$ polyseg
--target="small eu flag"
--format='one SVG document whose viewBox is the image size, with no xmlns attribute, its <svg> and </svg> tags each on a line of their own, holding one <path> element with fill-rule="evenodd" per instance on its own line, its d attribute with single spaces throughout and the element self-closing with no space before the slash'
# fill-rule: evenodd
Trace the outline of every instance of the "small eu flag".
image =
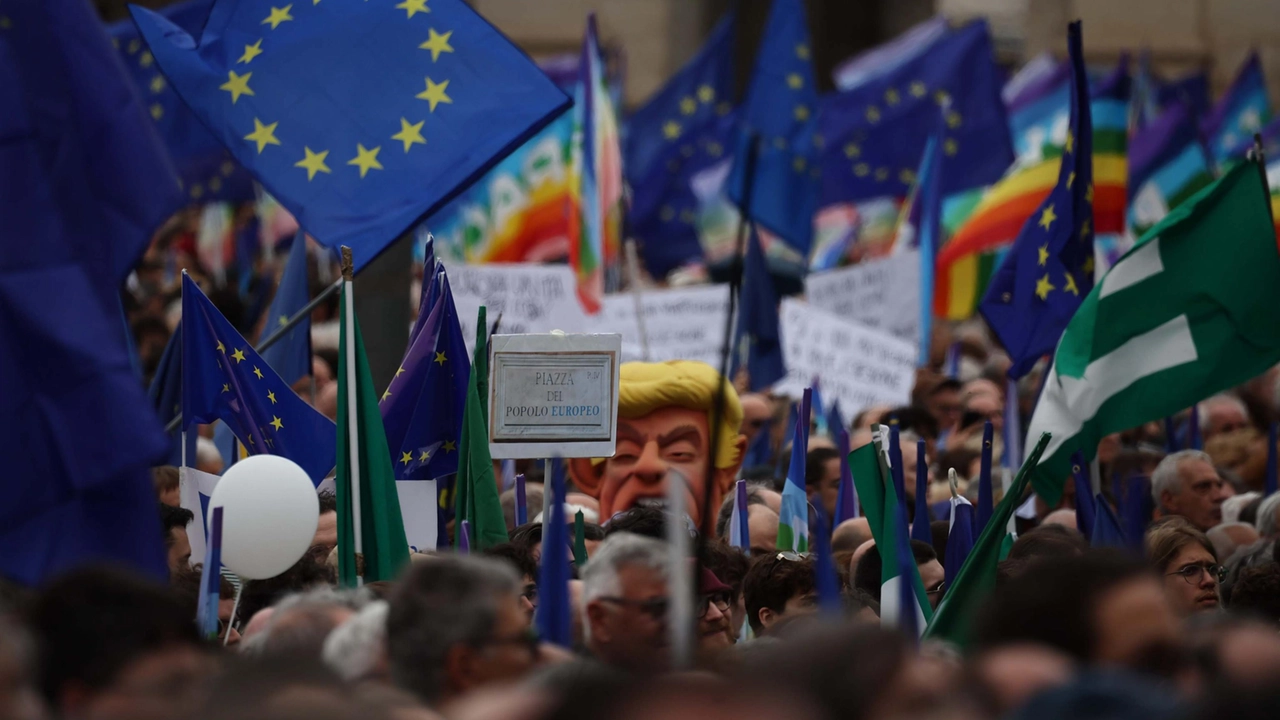
<svg viewBox="0 0 1280 720">
<path fill-rule="evenodd" d="M 1069 122 L 1057 184 L 1028 220 L 992 279 L 979 309 L 1014 361 L 1008 375 L 1015 379 L 1024 376 L 1041 357 L 1053 351 L 1072 316 L 1093 286 L 1093 132 L 1088 81 L 1083 60 L 1080 22 L 1069 25 L 1068 42 L 1072 77 Z"/>
<path fill-rule="evenodd" d="M 786 376 L 779 325 L 777 292 L 767 268 L 757 235 L 753 230 L 750 235 L 746 254 L 743 287 L 741 294 L 742 306 L 737 319 L 736 344 L 739 350 L 735 357 L 735 365 L 747 369 L 749 390 L 758 391 L 769 387 Z"/>
<path fill-rule="evenodd" d="M 190 277 L 183 274 L 183 427 L 223 419 L 250 454 L 272 454 L 287 458 L 300 465 L 317 484 L 334 468 L 336 448 L 335 424 L 303 401 L 258 354 L 213 305 Z"/>
<path fill-rule="evenodd" d="M 468 185 L 570 105 L 567 97 L 516 47 L 461 0 L 407 0 L 400 2 L 286 2 L 282 0 L 217 0 L 198 40 L 156 13 L 133 6 L 133 17 L 164 75 L 200 119 L 321 244 L 332 247 L 351 246 L 357 271 L 401 234 Z"/>
<path fill-rule="evenodd" d="M 386 436 L 398 480 L 429 480 L 458 472 L 458 444 L 470 367 L 458 317 L 443 265 L 439 265 L 431 281 L 437 298 L 419 332 L 412 342 L 400 366 L 380 402 Z"/>
<path fill-rule="evenodd" d="M 774 0 L 742 112 L 743 134 L 758 139 L 759 147 L 754 165 L 754 178 L 747 178 L 747 152 L 739 152 L 727 183 L 730 198 L 747 216 L 779 237 L 806 259 L 812 243 L 814 215 L 817 211 L 821 182 L 821 170 L 818 163 L 821 141 L 818 137 L 818 97 L 812 64 L 806 17 L 801 0 Z"/>
<path fill-rule="evenodd" d="M 286 325 L 289 319 L 308 304 L 310 297 L 308 287 L 308 264 L 307 243 L 305 235 L 300 229 L 295 235 L 280 282 L 267 313 L 266 323 L 263 327 L 263 338 Z M 303 377 L 311 375 L 311 327 L 310 318 L 304 318 L 271 346 L 263 352 L 263 357 L 286 383 L 293 384 Z"/>
</svg>

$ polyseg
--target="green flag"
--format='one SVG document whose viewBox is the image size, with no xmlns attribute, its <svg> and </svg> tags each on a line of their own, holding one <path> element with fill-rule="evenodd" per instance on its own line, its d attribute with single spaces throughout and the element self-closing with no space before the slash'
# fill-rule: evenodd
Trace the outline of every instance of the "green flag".
<svg viewBox="0 0 1280 720">
<path fill-rule="evenodd" d="M 1070 456 L 1076 449 L 1092 460 L 1101 437 L 1175 413 L 1211 395 L 1255 377 L 1280 361 L 1280 324 L 1274 315 L 1280 306 L 1280 260 L 1265 181 L 1256 163 L 1245 161 L 1180 205 L 1140 239 L 1091 291 L 1065 329 L 1030 424 L 1028 438 L 1048 432 L 1053 436 L 1033 477 L 1034 491 L 1052 507 L 1058 502 L 1071 468 Z"/>
<path fill-rule="evenodd" d="M 1049 435 L 1043 435 L 1018 473 L 977 540 L 955 579 L 953 585 L 947 589 L 943 599 L 925 633 L 925 637 L 943 639 L 963 647 L 967 644 L 973 619 L 978 609 L 985 601 L 995 586 L 997 566 L 1007 553 L 1005 546 L 1008 537 L 1007 526 L 1016 509 L 1022 502 L 1034 467 L 1051 440 Z"/>
<path fill-rule="evenodd" d="M 496 482 L 492 459 L 490 455 L 485 408 L 487 400 L 487 338 L 486 309 L 481 305 L 477 322 L 477 335 L 460 436 L 458 472 L 455 483 L 455 515 L 457 526 L 455 530 L 455 546 L 460 535 L 461 521 L 466 520 L 470 525 L 470 551 L 475 552 L 509 540 Z M 481 394 L 480 387 L 485 387 L 485 394 Z"/>
<path fill-rule="evenodd" d="M 356 587 L 358 574 L 366 582 L 394 579 L 409 560 L 408 543 L 406 539 L 391 460 L 380 411 L 357 321 L 349 304 L 349 280 L 340 302 L 341 322 L 339 352 L 336 476 L 335 485 L 338 516 L 339 581 L 345 587 Z M 355 516 L 352 487 L 358 487 L 362 563 L 357 559 L 355 543 Z M 355 368 L 348 361 L 348 349 L 354 341 Z M 355 406 L 348 400 L 353 381 L 355 388 Z M 348 337 L 348 314 L 353 333 L 353 337 Z M 352 421 L 355 425 L 353 450 Z"/>
</svg>

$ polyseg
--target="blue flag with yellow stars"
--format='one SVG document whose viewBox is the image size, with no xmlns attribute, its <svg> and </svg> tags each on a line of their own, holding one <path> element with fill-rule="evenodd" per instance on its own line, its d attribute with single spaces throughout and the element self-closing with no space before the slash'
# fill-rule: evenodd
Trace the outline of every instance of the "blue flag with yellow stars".
<svg viewBox="0 0 1280 720">
<path fill-rule="evenodd" d="M 249 454 L 271 454 L 287 458 L 300 465 L 317 484 L 334 468 L 336 453 L 336 425 L 303 401 L 272 369 L 214 306 L 188 275 L 183 274 L 183 311 L 183 427 L 222 420 L 229 426 Z"/>
<path fill-rule="evenodd" d="M 945 110 L 945 133 L 940 141 L 947 159 L 940 180 L 943 193 L 948 194 L 996 182 L 1013 162 L 1014 154 L 1005 105 L 1001 99 L 1002 75 L 994 61 L 992 43 L 986 21 L 976 20 L 957 30 L 946 32 L 906 62 L 849 90 L 824 97 L 820 132 L 826 143 L 822 163 L 824 175 L 822 203 L 850 202 L 875 197 L 908 195 L 927 140 L 938 133 L 938 108 Z"/>
<path fill-rule="evenodd" d="M 455 305 L 444 268 L 440 264 L 433 283 L 438 289 L 438 297 L 380 402 L 387 439 L 398 480 L 429 480 L 457 472 L 458 462 L 457 444 L 464 410 L 470 366 Z"/>
<path fill-rule="evenodd" d="M 305 235 L 300 229 L 295 235 L 281 278 L 270 306 L 262 332 L 264 338 L 286 324 L 289 318 L 306 306 L 310 300 L 308 285 L 308 255 Z M 311 325 L 309 317 L 302 320 L 271 346 L 263 352 L 263 357 L 285 382 L 291 385 L 304 377 L 311 375 Z"/>
<path fill-rule="evenodd" d="M 801 0 L 774 0 L 742 111 L 742 131 L 746 137 L 757 137 L 758 149 L 754 166 L 754 178 L 746 178 L 745 144 L 738 143 L 739 151 L 727 183 L 729 197 L 751 219 L 775 234 L 806 259 L 812 243 L 814 215 L 817 211 L 821 182 L 818 130 L 818 97 L 812 64 L 806 16 Z M 746 197 L 750 183 L 750 198 Z"/>
<path fill-rule="evenodd" d="M 1092 125 L 1089 87 L 1083 59 L 1080 22 L 1069 24 L 1068 43 L 1071 66 L 1070 118 L 1057 185 L 1028 220 L 992 278 L 979 309 L 1014 361 L 1007 374 L 1014 379 L 1024 376 L 1040 358 L 1054 350 L 1066 326 L 1094 284 Z"/>
<path fill-rule="evenodd" d="M 563 111 L 571 100 L 518 49 L 462 0 L 357 1 L 217 0 L 198 40 L 156 13 L 132 6 L 133 17 L 164 75 L 200 119 L 292 214 L 313 238 L 327 247 L 351 246 L 357 271 L 421 218 L 442 205 Z"/>
<path fill-rule="evenodd" d="M 251 175 L 233 159 L 226 147 L 207 129 L 171 87 L 143 42 L 135 24 L 128 19 L 108 25 L 112 41 L 132 79 L 177 169 L 185 195 L 192 202 L 228 201 L 233 202 L 252 200 L 255 194 Z M 165 7 L 160 12 L 173 23 L 189 32 L 198 32 L 209 14 L 213 0 L 189 0 Z"/>
<path fill-rule="evenodd" d="M 696 224 L 698 202 L 690 183 L 692 176 L 712 165 L 730 160 L 726 148 L 732 148 L 736 132 L 731 101 L 734 89 L 734 15 L 728 15 L 718 23 L 698 53 L 688 62 L 642 107 L 629 118 L 624 149 L 624 169 L 633 194 L 627 217 L 632 235 L 638 239 L 640 254 L 651 274 L 661 278 L 680 265 L 703 255 Z"/>
</svg>

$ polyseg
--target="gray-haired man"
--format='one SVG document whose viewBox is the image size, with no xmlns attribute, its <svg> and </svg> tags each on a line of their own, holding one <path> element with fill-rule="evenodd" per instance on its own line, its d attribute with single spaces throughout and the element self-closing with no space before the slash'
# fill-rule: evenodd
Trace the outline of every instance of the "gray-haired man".
<svg viewBox="0 0 1280 720">
<path fill-rule="evenodd" d="M 1224 483 L 1215 468 L 1209 455 L 1199 450 L 1184 450 L 1166 456 L 1158 465 L 1152 475 L 1152 493 L 1153 499 L 1164 515 L 1181 515 L 1204 533 L 1222 521 L 1222 504 L 1228 495 L 1224 490 Z"/>
<path fill-rule="evenodd" d="M 667 624 L 669 563 L 666 545 L 657 540 L 629 533 L 616 533 L 607 537 L 585 567 L 583 573 L 583 615 L 588 651 L 602 662 L 626 670 L 638 672 L 652 672 L 664 670 L 669 662 Z"/>
</svg>

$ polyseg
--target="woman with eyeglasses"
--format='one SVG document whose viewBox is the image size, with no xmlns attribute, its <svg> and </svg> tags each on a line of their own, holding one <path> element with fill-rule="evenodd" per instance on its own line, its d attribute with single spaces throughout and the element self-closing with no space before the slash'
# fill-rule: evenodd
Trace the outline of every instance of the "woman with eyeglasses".
<svg viewBox="0 0 1280 720">
<path fill-rule="evenodd" d="M 1146 554 L 1149 562 L 1163 577 L 1164 594 L 1175 611 L 1185 617 L 1200 612 L 1218 610 L 1220 602 L 1219 590 L 1223 569 L 1217 560 L 1212 544 L 1204 534 L 1182 517 L 1172 516 L 1156 524 L 1148 530 L 1145 540 Z"/>
</svg>

